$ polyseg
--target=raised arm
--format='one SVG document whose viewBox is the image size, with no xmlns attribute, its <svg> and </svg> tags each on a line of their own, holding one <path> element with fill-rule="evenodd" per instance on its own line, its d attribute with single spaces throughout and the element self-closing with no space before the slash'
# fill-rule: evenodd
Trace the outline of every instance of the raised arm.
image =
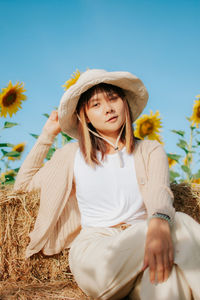
<svg viewBox="0 0 200 300">
<path fill-rule="evenodd" d="M 61 130 L 58 120 L 58 115 L 57 111 L 52 111 L 52 112 L 44 126 L 42 132 L 34 146 L 30 152 L 27 156 L 20 169 L 17 175 L 14 187 L 15 190 L 22 189 L 25 191 L 29 191 L 40 188 L 40 185 L 42 178 L 47 170 L 51 160 L 46 163 L 44 167 L 41 167 L 47 154 L 56 136 Z M 57 155 L 56 152 L 54 153 L 54 157 Z"/>
</svg>

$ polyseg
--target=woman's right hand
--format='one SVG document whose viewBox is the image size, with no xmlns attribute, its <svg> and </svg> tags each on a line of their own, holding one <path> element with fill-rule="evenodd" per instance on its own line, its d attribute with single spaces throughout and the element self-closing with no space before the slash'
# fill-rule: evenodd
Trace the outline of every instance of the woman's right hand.
<svg viewBox="0 0 200 300">
<path fill-rule="evenodd" d="M 43 128 L 44 130 L 50 134 L 55 136 L 57 135 L 61 132 L 61 128 L 58 120 L 58 112 L 56 111 L 52 111 L 48 119 Z"/>
</svg>

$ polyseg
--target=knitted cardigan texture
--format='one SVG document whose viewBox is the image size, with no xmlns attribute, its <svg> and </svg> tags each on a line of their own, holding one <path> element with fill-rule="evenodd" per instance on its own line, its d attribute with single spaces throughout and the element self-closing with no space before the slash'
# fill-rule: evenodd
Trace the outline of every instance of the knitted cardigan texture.
<svg viewBox="0 0 200 300">
<path fill-rule="evenodd" d="M 30 235 L 30 242 L 25 253 L 27 258 L 41 250 L 45 255 L 53 255 L 70 246 L 72 242 L 81 230 L 80 214 L 77 202 L 75 186 L 73 183 L 73 172 L 75 153 L 79 146 L 77 142 L 67 144 L 63 147 L 57 150 L 49 161 L 42 167 L 46 155 L 54 140 L 54 136 L 49 134 L 44 129 L 29 154 L 28 154 L 19 171 L 15 182 L 14 189 L 16 190 L 20 189 L 25 191 L 40 190 L 40 205 L 34 228 Z M 175 213 L 173 205 L 173 194 L 170 189 L 169 176 L 169 169 L 167 156 L 161 144 L 156 141 L 144 140 L 137 140 L 133 154 L 134 158 L 137 179 L 142 197 L 149 217 L 153 214 L 157 212 L 163 213 L 169 215 L 173 222 Z"/>
</svg>

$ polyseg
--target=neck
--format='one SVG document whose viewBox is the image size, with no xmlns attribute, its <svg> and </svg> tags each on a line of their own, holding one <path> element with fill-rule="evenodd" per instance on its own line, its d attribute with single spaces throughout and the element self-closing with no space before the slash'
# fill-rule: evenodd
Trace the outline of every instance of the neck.
<svg viewBox="0 0 200 300">
<path fill-rule="evenodd" d="M 103 137 L 108 140 L 112 143 L 115 144 L 119 134 L 120 133 L 116 134 L 109 134 L 111 135 L 107 134 L 109 135 L 105 134 L 107 135 L 101 133 L 100 131 L 97 132 Z M 120 144 L 120 141 L 119 142 Z"/>
<path fill-rule="evenodd" d="M 99 132 L 95 133 L 95 132 L 88 128 L 88 130 L 94 134 L 95 135 L 103 139 L 104 140 L 114 148 L 114 150 L 119 150 L 119 145 L 122 132 L 125 125 L 125 122 L 121 129 L 119 133 L 117 139 L 115 135 L 114 137 L 113 134 L 108 136 L 108 135 L 101 136 L 103 135 Z M 108 137 L 111 138 L 111 137 L 113 138 L 115 137 L 114 141 L 115 139 L 115 142 L 114 143 L 110 141 L 112 140 L 108 139 Z"/>
<path fill-rule="evenodd" d="M 115 133 L 106 134 L 106 135 L 101 133 L 100 131 L 97 131 L 99 135 L 103 137 L 105 139 L 106 145 L 106 150 L 107 148 L 106 152 L 107 154 L 111 154 L 116 152 L 116 149 L 112 146 L 115 145 L 116 145 L 118 149 L 119 150 L 120 150 L 124 147 L 125 143 L 121 141 L 121 135 L 123 128 L 121 128 L 119 132 Z M 109 143 L 110 141 L 112 144 L 112 145 Z M 118 138 L 118 143 L 117 141 Z"/>
<path fill-rule="evenodd" d="M 111 154 L 116 153 L 116 151 L 110 144 L 106 143 L 106 154 Z M 121 142 L 120 140 L 118 143 L 118 149 L 121 150 L 125 145 L 125 143 Z M 115 143 L 115 142 L 116 141 L 112 142 Z"/>
</svg>

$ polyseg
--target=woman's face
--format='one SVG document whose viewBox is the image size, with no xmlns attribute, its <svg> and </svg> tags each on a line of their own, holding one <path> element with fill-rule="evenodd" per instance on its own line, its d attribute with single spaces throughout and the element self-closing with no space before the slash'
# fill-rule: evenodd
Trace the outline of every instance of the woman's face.
<svg viewBox="0 0 200 300">
<path fill-rule="evenodd" d="M 125 121 L 125 108 L 124 101 L 117 94 L 113 92 L 112 95 L 107 96 L 105 92 L 97 91 L 95 95 L 91 97 L 87 104 L 85 108 L 87 122 L 92 124 L 100 134 L 106 137 L 111 137 L 116 138 L 119 134 L 121 128 Z"/>
</svg>

